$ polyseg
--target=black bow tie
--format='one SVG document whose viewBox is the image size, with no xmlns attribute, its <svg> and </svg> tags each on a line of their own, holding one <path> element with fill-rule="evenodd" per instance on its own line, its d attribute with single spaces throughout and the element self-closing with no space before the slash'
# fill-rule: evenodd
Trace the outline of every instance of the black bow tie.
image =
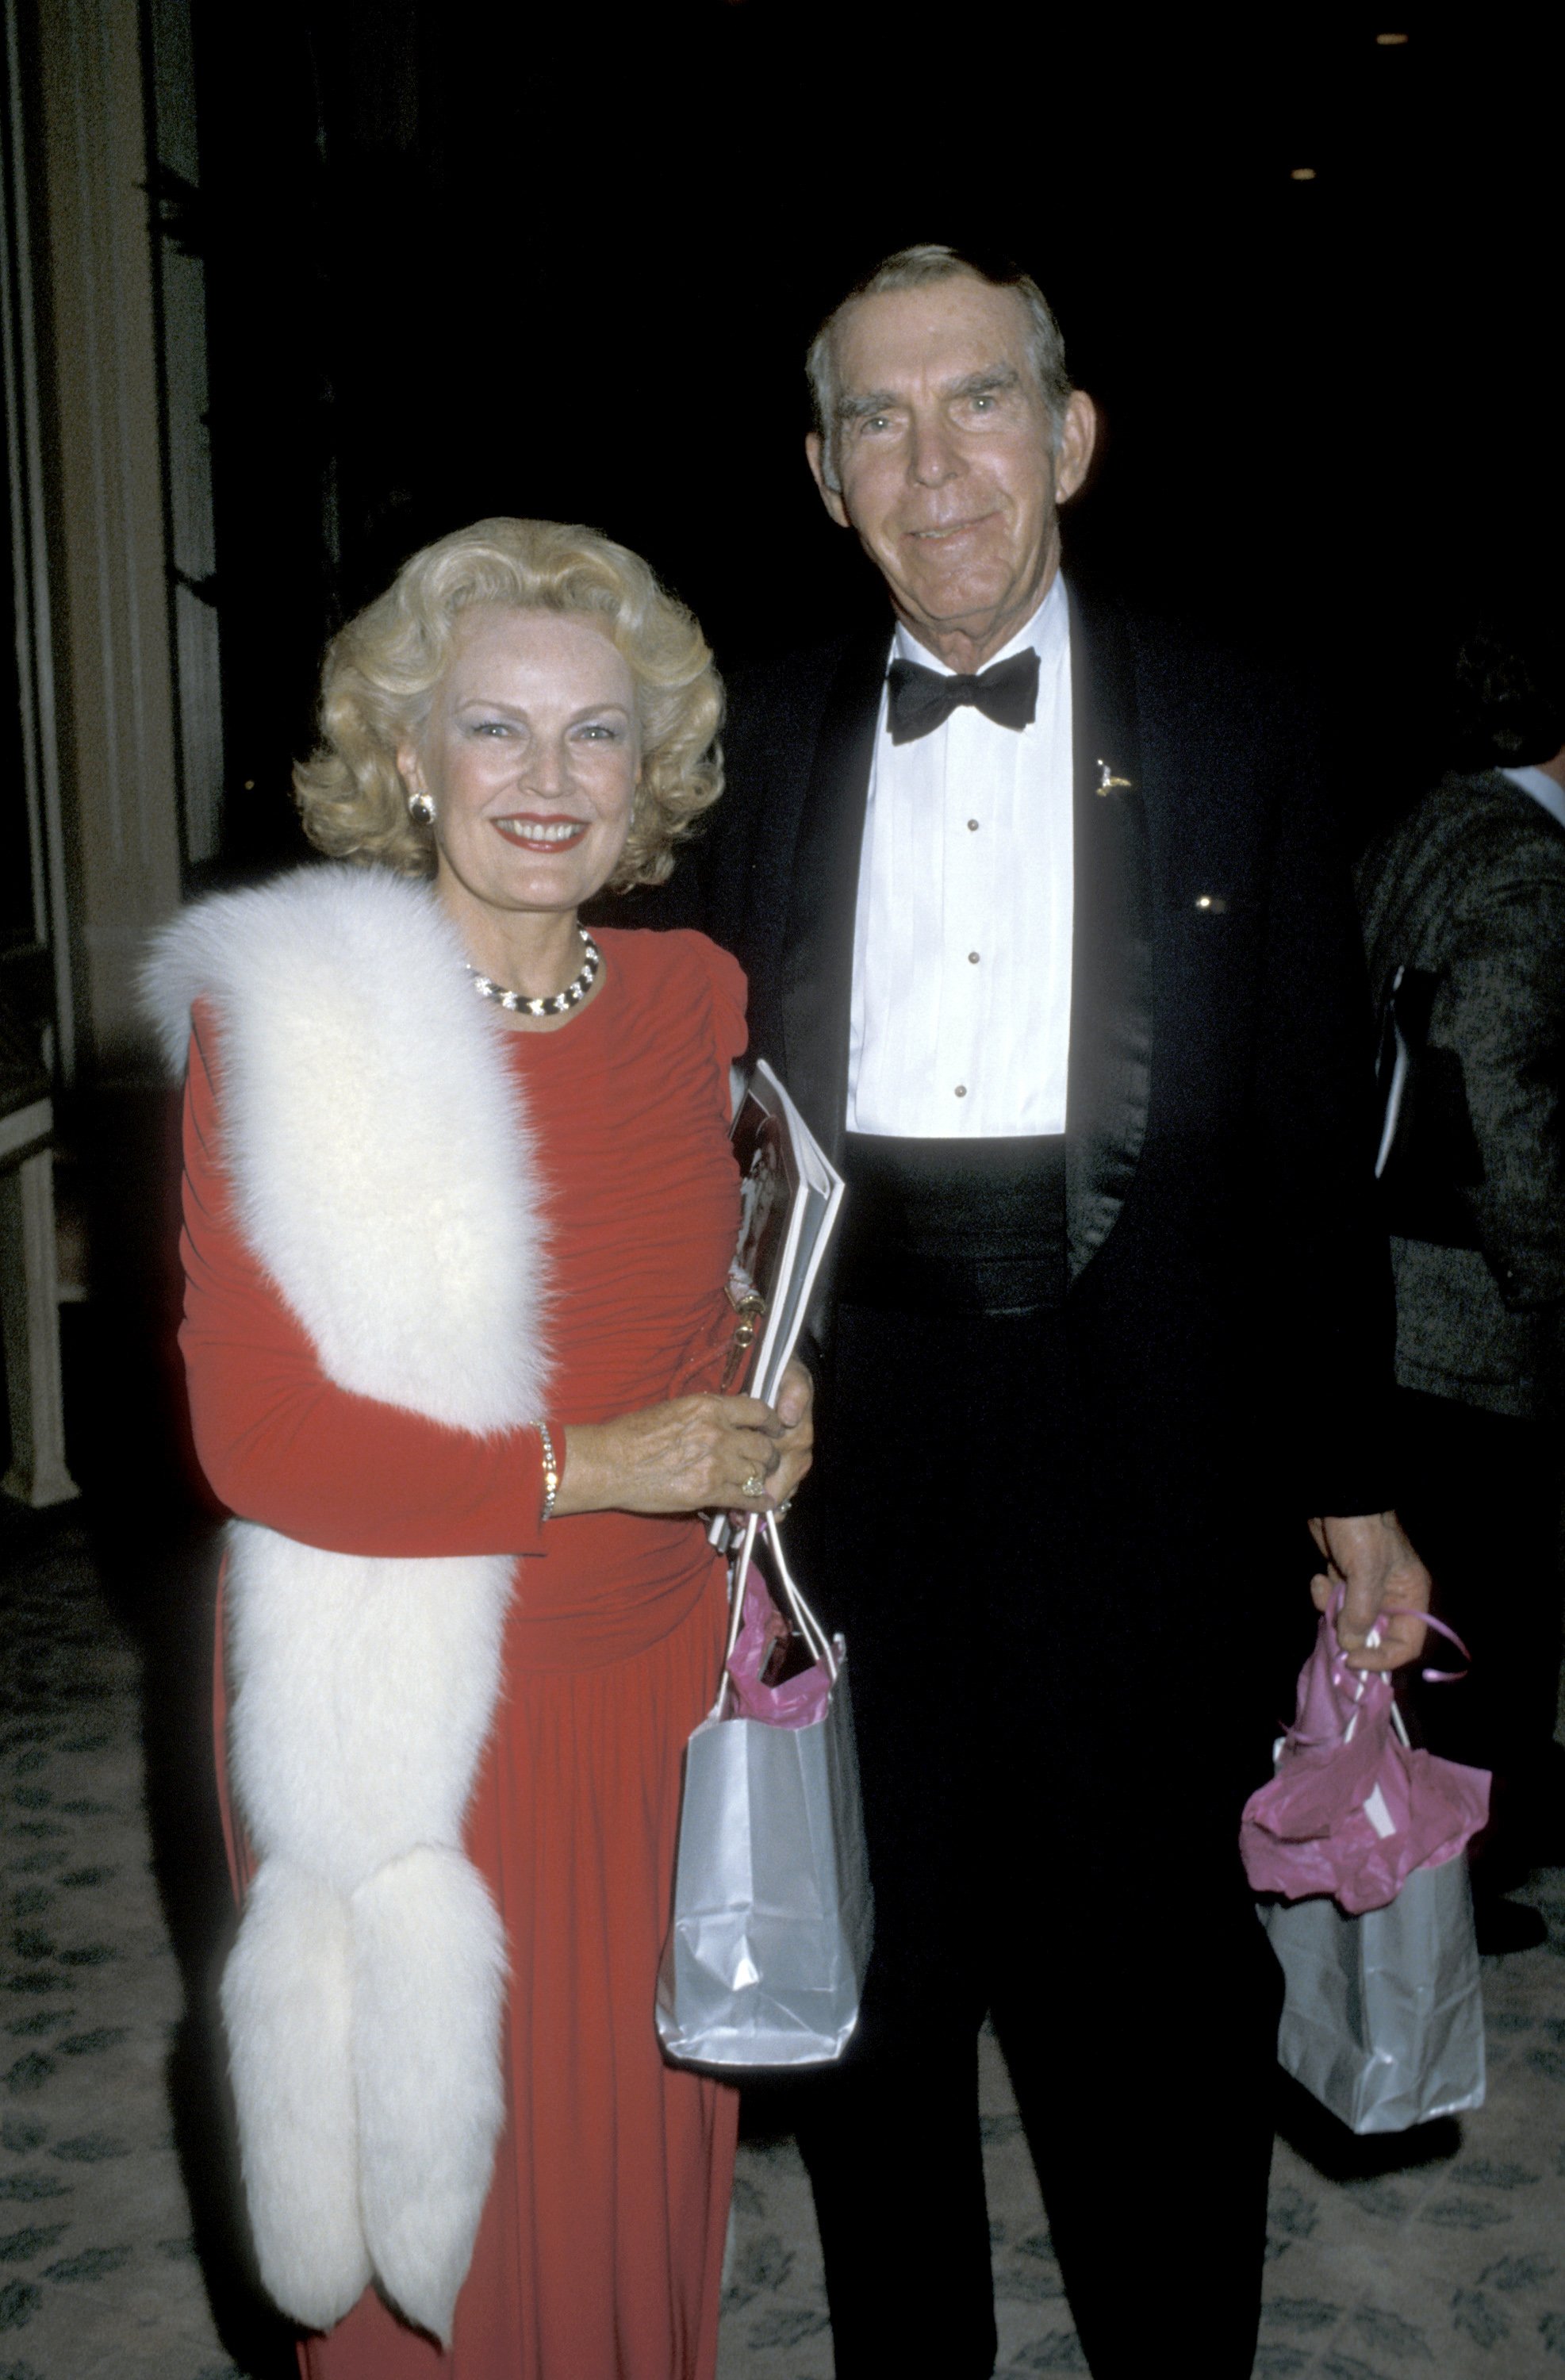
<svg viewBox="0 0 1565 2380">
<path fill-rule="evenodd" d="M 943 675 L 898 657 L 889 670 L 889 722 L 892 743 L 899 745 L 916 739 L 940 726 L 957 707 L 973 705 L 997 723 L 1017 732 L 1032 722 L 1036 714 L 1039 663 L 1037 650 L 1030 649 L 976 675 Z"/>
</svg>

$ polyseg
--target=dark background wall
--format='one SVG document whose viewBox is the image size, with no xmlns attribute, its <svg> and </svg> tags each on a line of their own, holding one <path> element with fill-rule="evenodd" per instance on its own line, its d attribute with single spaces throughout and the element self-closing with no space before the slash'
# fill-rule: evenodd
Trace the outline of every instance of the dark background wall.
<svg viewBox="0 0 1565 2380">
<path fill-rule="evenodd" d="M 819 12 L 768 0 L 641 7 L 479 8 L 472 0 L 281 0 L 262 12 L 199 0 L 197 31 L 227 753 L 224 868 L 268 862 L 296 847 L 285 795 L 289 760 L 306 740 L 320 642 L 422 540 L 491 510 L 587 518 L 641 549 L 699 613 L 724 662 L 813 635 L 874 592 L 804 475 L 802 350 L 823 309 L 887 249 L 929 237 L 1007 247 L 1041 280 L 1062 319 L 1074 373 L 1105 408 L 1104 459 L 1070 527 L 1078 567 L 1323 672 L 1350 837 L 1438 759 L 1438 672 L 1453 622 L 1493 590 L 1547 587 L 1559 566 L 1562 483 L 1552 320 L 1558 310 L 1559 86 L 1545 11 L 1189 13 L 1102 8 L 1074 34 L 1043 10 Z"/>
</svg>

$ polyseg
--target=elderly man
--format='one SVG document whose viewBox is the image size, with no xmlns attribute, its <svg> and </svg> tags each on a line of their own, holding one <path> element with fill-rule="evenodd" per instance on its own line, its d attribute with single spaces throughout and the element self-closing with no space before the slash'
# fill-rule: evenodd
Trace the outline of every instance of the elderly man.
<svg viewBox="0 0 1565 2380">
<path fill-rule="evenodd" d="M 754 1047 L 774 1062 L 850 1184 L 841 1253 L 820 1326 L 820 1464 L 796 1516 L 816 1540 L 811 1573 L 850 1646 L 879 1931 L 859 2034 L 842 2069 L 800 2090 L 799 2121 L 824 2242 L 839 2380 L 915 2372 L 979 2380 L 996 2346 L 976 2090 L 977 2033 L 991 2011 L 1039 2173 L 1062 2281 L 1093 2373 L 1144 2380 L 1179 2352 L 1213 2380 L 1250 2371 L 1262 2256 L 1278 1986 L 1236 1859 L 1236 1820 L 1278 1720 L 1275 1616 L 1304 1602 L 1307 1518 L 1321 1555 L 1315 1597 L 1345 1580 L 1344 1639 L 1365 1668 L 1412 1658 L 1422 1625 L 1378 1612 L 1424 1608 L 1427 1583 L 1394 1518 L 1381 1437 L 1391 1330 L 1386 1257 L 1370 1219 L 1365 1001 L 1353 912 L 1314 815 L 1307 745 L 1285 702 L 1225 662 L 1090 605 L 1060 575 L 1059 508 L 1082 485 L 1094 446 L 1094 407 L 1066 379 L 1058 328 L 1031 280 L 927 247 L 892 257 L 834 310 L 812 348 L 810 467 L 831 519 L 855 532 L 887 586 L 893 621 L 755 673 L 734 689 L 728 793 L 698 862 L 699 917 L 749 971 Z"/>
</svg>

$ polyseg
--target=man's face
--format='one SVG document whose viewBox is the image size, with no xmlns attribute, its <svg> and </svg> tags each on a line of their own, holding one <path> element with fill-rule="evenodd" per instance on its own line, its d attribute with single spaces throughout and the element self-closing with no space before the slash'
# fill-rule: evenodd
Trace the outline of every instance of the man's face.
<svg viewBox="0 0 1565 2380">
<path fill-rule="evenodd" d="M 923 643 L 970 668 L 1005 643 L 1040 601 L 1058 561 L 1057 501 L 1079 486 L 1091 455 L 1093 415 L 1089 399 L 1074 395 L 1056 457 L 1050 422 L 1027 347 L 1027 316 L 1016 293 L 964 276 L 861 299 L 849 310 L 835 333 L 837 378 L 843 404 L 838 442 L 840 492 L 823 482 L 819 439 L 809 441 L 809 458 L 826 504 L 839 524 L 852 527 L 885 579 L 896 610 Z"/>
</svg>

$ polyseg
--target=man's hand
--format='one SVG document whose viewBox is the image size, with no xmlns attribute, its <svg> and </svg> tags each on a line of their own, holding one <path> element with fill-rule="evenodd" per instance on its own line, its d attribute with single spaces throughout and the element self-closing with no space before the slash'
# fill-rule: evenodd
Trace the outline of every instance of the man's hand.
<svg viewBox="0 0 1565 2380">
<path fill-rule="evenodd" d="M 1324 1613 L 1339 1585 L 1346 1591 L 1336 1628 L 1350 1668 L 1387 1672 L 1419 1658 L 1427 1633 L 1421 1619 L 1408 1615 L 1429 1610 L 1431 1579 L 1393 1512 L 1377 1514 L 1311 1519 L 1308 1526 L 1328 1567 L 1312 1580 L 1315 1607 Z M 1398 1612 L 1381 1621 L 1378 1645 L 1371 1650 L 1366 1641 L 1381 1612 Z"/>
</svg>

